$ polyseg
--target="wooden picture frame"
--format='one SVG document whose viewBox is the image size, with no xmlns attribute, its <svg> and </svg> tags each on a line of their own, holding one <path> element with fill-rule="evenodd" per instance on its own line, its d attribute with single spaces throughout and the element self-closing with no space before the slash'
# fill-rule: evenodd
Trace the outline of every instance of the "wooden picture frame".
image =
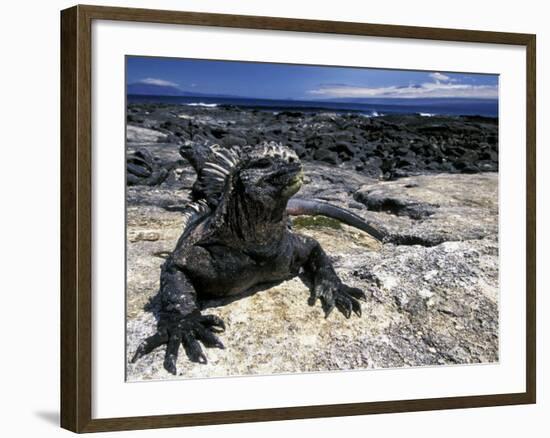
<svg viewBox="0 0 550 438">
<path fill-rule="evenodd" d="M 296 419 L 478 407 L 536 403 L 536 267 L 535 226 L 536 210 L 535 128 L 536 89 L 535 68 L 536 36 L 529 34 L 478 31 L 266 17 L 87 6 L 76 6 L 61 12 L 61 426 L 75 432 L 89 432 Z M 92 419 L 92 412 L 92 213 L 92 158 L 91 154 L 92 120 L 91 70 L 92 66 L 91 29 L 93 20 L 106 20 L 302 32 L 481 43 L 525 46 L 526 50 L 526 121 L 527 190 L 526 197 L 526 328 L 526 391 L 520 393 L 340 404 L 186 414 Z"/>
</svg>

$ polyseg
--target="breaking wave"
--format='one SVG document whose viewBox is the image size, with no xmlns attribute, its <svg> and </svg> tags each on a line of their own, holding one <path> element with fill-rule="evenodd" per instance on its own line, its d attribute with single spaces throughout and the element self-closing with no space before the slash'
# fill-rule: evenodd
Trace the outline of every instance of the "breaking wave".
<svg viewBox="0 0 550 438">
<path fill-rule="evenodd" d="M 208 103 L 198 102 L 196 103 L 189 103 L 185 105 L 189 106 L 193 106 L 206 107 L 213 108 L 218 106 L 218 104 L 212 103 Z"/>
</svg>

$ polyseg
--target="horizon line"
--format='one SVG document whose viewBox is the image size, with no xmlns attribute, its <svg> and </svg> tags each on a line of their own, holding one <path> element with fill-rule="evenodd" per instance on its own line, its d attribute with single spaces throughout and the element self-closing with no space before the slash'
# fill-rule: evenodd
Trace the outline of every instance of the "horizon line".
<svg viewBox="0 0 550 438">
<path fill-rule="evenodd" d="M 386 97 L 382 96 L 372 97 L 335 97 L 326 99 L 318 98 L 296 98 L 253 97 L 238 95 L 216 94 L 205 93 L 191 94 L 191 92 L 180 90 L 184 93 L 190 93 L 181 95 L 175 94 L 161 94 L 139 93 L 126 93 L 126 95 L 133 96 L 171 97 L 188 98 L 221 98 L 244 99 L 279 101 L 317 102 L 344 101 L 371 100 L 458 100 L 476 100 L 499 101 L 499 97 L 468 97 L 458 96 L 434 97 L 400 96 L 402 97 L 390 96 Z"/>
</svg>

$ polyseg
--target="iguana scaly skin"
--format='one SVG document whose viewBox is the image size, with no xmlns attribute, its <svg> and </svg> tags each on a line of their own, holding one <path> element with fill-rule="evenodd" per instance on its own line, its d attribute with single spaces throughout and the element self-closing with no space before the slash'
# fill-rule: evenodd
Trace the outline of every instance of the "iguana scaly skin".
<svg viewBox="0 0 550 438">
<path fill-rule="evenodd" d="M 359 226 L 380 236 L 358 217 L 325 203 L 316 204 L 311 201 L 298 201 L 288 206 L 289 199 L 301 188 L 303 177 L 302 167 L 296 153 L 280 144 L 270 143 L 251 147 L 225 149 L 216 145 L 204 147 L 183 147 L 180 151 L 194 167 L 198 175 L 192 191 L 192 201 L 183 212 L 184 222 L 183 231 L 173 251 L 162 266 L 159 293 L 160 305 L 157 332 L 143 341 L 133 356 L 132 363 L 159 346 L 166 344 L 164 368 L 175 375 L 179 348 L 182 344 L 189 358 L 193 362 L 207 363 L 207 359 L 201 346 L 225 348 L 215 333 L 226 329 L 223 321 L 217 316 L 200 314 L 201 301 L 208 298 L 232 296 L 266 288 L 300 275 L 311 287 L 310 305 L 314 304 L 318 298 L 327 317 L 335 307 L 349 319 L 352 313 L 361 316 L 361 307 L 358 300 L 365 299 L 364 291 L 344 285 L 337 275 L 328 257 L 315 239 L 292 232 L 286 207 L 297 215 L 313 211 L 334 216 L 355 226 Z"/>
</svg>

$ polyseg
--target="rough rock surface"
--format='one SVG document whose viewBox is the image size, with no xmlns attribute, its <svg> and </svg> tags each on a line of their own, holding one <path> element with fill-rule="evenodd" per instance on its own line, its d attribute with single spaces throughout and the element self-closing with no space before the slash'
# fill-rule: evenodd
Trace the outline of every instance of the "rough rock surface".
<svg viewBox="0 0 550 438">
<path fill-rule="evenodd" d="M 295 229 L 318 239 L 332 259 L 341 278 L 350 285 L 363 288 L 368 294 L 368 303 L 362 303 L 363 317 L 346 319 L 336 311 L 326 320 L 319 304 L 313 307 L 307 305 L 308 291 L 298 278 L 254 295 L 231 302 L 210 301 L 203 312 L 219 315 L 228 326 L 220 336 L 227 349 L 206 349 L 209 363 L 205 365 L 191 363 L 182 352 L 178 360 L 178 378 L 282 373 L 333 370 L 495 362 L 498 358 L 498 175 L 494 173 L 417 175 L 392 181 L 379 181 L 345 166 L 336 167 L 314 162 L 305 162 L 306 182 L 298 196 L 310 196 L 343 206 L 362 216 L 390 234 L 390 241 L 382 246 L 365 233 L 324 218 L 302 216 L 293 219 Z M 127 233 L 127 355 L 129 360 L 141 339 L 155 332 L 155 314 L 145 310 L 158 289 L 160 266 L 166 253 L 172 250 L 181 231 L 180 209 L 187 200 L 194 175 L 189 166 L 178 157 L 176 144 L 152 142 L 138 136 L 128 143 L 129 152 L 137 145 L 148 148 L 156 156 L 170 165 L 170 175 L 160 186 L 128 186 Z M 127 366 L 127 380 L 167 379 L 174 378 L 162 367 L 164 348 L 160 349 Z"/>
<path fill-rule="evenodd" d="M 156 142 L 167 137 L 167 135 L 159 131 L 140 127 L 131 125 L 129 125 L 126 130 L 127 138 L 127 142 L 136 143 L 141 143 L 145 144 L 152 143 Z"/>
</svg>

